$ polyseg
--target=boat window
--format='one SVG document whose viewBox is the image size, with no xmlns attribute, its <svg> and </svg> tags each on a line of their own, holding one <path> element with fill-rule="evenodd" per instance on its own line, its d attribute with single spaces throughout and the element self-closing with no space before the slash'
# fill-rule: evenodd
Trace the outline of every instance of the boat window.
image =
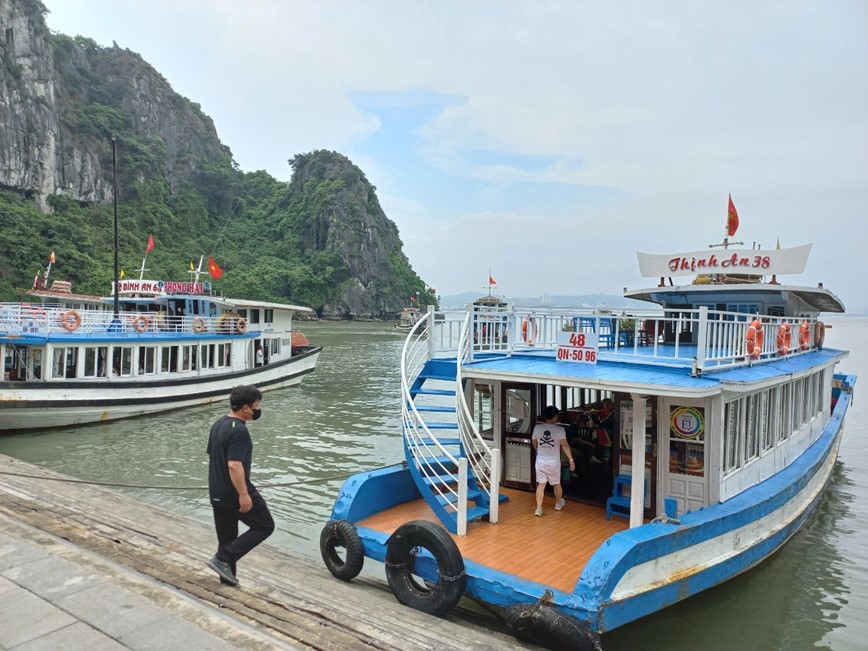
<svg viewBox="0 0 868 651">
<path fill-rule="evenodd" d="M 248 313 L 247 309 L 238 309 L 237 312 L 239 316 L 246 319 L 248 315 Z"/>
<path fill-rule="evenodd" d="M 768 451 L 774 447 L 775 441 L 773 433 L 775 431 L 773 423 L 774 417 L 773 402 L 775 389 L 769 389 L 761 392 L 759 396 L 759 406 L 758 406 L 760 433 L 759 435 L 762 452 Z"/>
<path fill-rule="evenodd" d="M 274 309 L 264 309 L 264 323 L 269 324 L 274 323 Z"/>
<path fill-rule="evenodd" d="M 749 461 L 759 456 L 759 439 L 758 424 L 759 420 L 758 416 L 757 407 L 758 402 L 756 393 L 747 397 L 746 414 L 747 419 L 746 430 L 746 439 L 745 460 Z"/>
<path fill-rule="evenodd" d="M 52 364 L 52 378 L 76 378 L 77 354 L 78 350 L 73 347 L 60 347 L 54 349 Z"/>
<path fill-rule="evenodd" d="M 792 429 L 792 384 L 786 384 L 781 387 L 781 395 L 780 410 L 781 416 L 779 436 L 781 440 L 787 440 Z"/>
<path fill-rule="evenodd" d="M 490 383 L 476 382 L 473 389 L 472 403 L 473 415 L 474 421 L 478 431 L 485 437 L 489 439 L 493 438 L 493 411 L 494 407 L 493 396 L 493 388 Z"/>
<path fill-rule="evenodd" d="M 201 368 L 215 368 L 215 363 L 214 357 L 215 353 L 215 347 L 214 343 L 209 345 L 202 345 L 200 352 Z"/>
<path fill-rule="evenodd" d="M 279 356 L 281 352 L 281 338 L 272 338 L 269 340 L 270 344 L 269 350 L 271 356 Z"/>
<path fill-rule="evenodd" d="M 513 433 L 530 433 L 532 420 L 530 410 L 531 395 L 529 389 L 508 389 L 505 396 L 507 421 L 506 426 L 506 431 Z"/>
<path fill-rule="evenodd" d="M 227 343 L 225 344 L 218 344 L 217 357 L 217 367 L 226 367 L 231 365 L 231 344 Z"/>
<path fill-rule="evenodd" d="M 724 453 L 723 466 L 724 476 L 731 473 L 802 431 L 824 408 L 821 392 L 822 384 L 822 372 L 801 378 L 790 383 L 738 398 L 725 405 Z"/>
<path fill-rule="evenodd" d="M 112 356 L 112 375 L 128 376 L 132 375 L 133 363 L 133 356 L 134 348 L 131 346 L 115 347 Z"/>
<path fill-rule="evenodd" d="M 198 346 L 182 346 L 182 365 L 180 370 L 186 371 L 191 370 L 197 370 L 197 356 Z"/>
<path fill-rule="evenodd" d="M 260 324 L 260 309 L 250 309 L 250 318 L 249 320 L 251 324 Z"/>
<path fill-rule="evenodd" d="M 139 357 L 138 359 L 139 375 L 147 375 L 154 374 L 156 370 L 156 347 L 152 346 L 141 346 L 138 351 Z"/>
<path fill-rule="evenodd" d="M 741 431 L 742 412 L 740 400 L 736 400 L 726 404 L 724 422 L 725 422 L 724 441 L 724 475 L 728 474 L 739 468 L 741 462 L 739 454 Z"/>
<path fill-rule="evenodd" d="M 108 347 L 103 346 L 101 347 L 88 347 L 84 349 L 84 356 L 83 377 L 107 377 L 106 361 L 108 354 Z"/>
<path fill-rule="evenodd" d="M 178 346 L 167 346 L 162 349 L 161 362 L 161 371 L 164 373 L 170 373 L 178 371 Z"/>
</svg>

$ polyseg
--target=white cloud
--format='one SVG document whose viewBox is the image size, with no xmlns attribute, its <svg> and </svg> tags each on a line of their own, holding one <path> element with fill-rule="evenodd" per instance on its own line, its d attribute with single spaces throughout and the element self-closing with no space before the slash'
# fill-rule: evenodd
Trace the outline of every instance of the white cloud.
<svg viewBox="0 0 868 651">
<path fill-rule="evenodd" d="M 139 51 L 177 90 L 203 106 L 243 170 L 266 169 L 278 178 L 289 179 L 288 159 L 298 153 L 326 147 L 348 154 L 376 186 L 387 215 L 397 223 L 415 271 L 444 294 L 483 286 L 489 265 L 506 294 L 614 292 L 641 284 L 633 251 L 691 250 L 722 236 L 727 194 L 731 191 L 743 220 L 738 236 L 771 247 L 779 235 L 785 245 L 816 242 L 804 283 L 822 280 L 856 310 L 868 309 L 868 295 L 860 281 L 868 272 L 862 249 L 868 235 L 868 8 L 861 0 L 709 3 L 667 2 L 447 2 L 287 2 L 219 0 L 90 0 L 86 3 L 46 0 L 49 27 Z M 372 108 L 360 108 L 353 100 L 359 93 L 449 98 L 439 112 L 416 125 L 418 141 L 401 153 L 414 158 L 394 161 L 397 141 L 383 136 L 395 127 Z M 540 208 L 499 205 L 519 187 L 540 198 Z M 441 183 L 455 182 L 450 190 L 430 189 L 434 174 Z"/>
</svg>

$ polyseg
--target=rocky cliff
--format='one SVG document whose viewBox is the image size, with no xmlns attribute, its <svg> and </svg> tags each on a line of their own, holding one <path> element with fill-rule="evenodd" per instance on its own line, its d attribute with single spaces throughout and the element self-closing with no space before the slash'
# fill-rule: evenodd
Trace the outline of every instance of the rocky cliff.
<svg viewBox="0 0 868 651">
<path fill-rule="evenodd" d="M 51 35 L 42 18 L 46 8 L 37 0 L 0 0 L 0 125 L 0 185 L 30 193 L 44 211 L 50 209 L 46 198 L 58 193 L 83 202 L 111 201 L 110 135 L 117 133 L 129 153 L 122 162 L 129 181 L 142 181 L 150 175 L 162 175 L 173 189 L 194 172 L 199 162 L 227 154 L 210 119 L 197 106 L 174 92 L 166 80 L 136 53 L 116 47 L 102 48 L 88 39 Z"/>
<path fill-rule="evenodd" d="M 435 301 L 404 255 L 397 227 L 383 212 L 374 189 L 360 169 L 337 152 L 317 151 L 293 157 L 291 183 L 281 183 L 263 172 L 245 173 L 238 169 L 228 148 L 221 144 L 211 119 L 195 104 L 174 92 L 168 82 L 136 53 L 118 47 L 102 48 L 90 39 L 49 33 L 44 22 L 45 8 L 39 0 L 0 0 L 0 227 L 0 299 L 9 298 L 31 278 L 50 250 L 71 267 L 63 272 L 83 291 L 103 292 L 113 272 L 110 230 L 112 191 L 112 136 L 118 143 L 119 197 L 122 211 L 121 264 L 131 265 L 122 249 L 140 246 L 142 234 L 151 233 L 160 244 L 148 260 L 152 273 L 170 278 L 186 273 L 189 260 L 214 251 L 226 272 L 217 289 L 231 295 L 306 304 L 329 317 L 393 317 L 417 295 L 420 307 Z"/>
</svg>

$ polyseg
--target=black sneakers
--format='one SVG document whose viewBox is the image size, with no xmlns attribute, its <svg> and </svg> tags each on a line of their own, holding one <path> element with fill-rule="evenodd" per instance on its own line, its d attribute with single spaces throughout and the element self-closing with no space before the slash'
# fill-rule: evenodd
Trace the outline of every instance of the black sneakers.
<svg viewBox="0 0 868 651">
<path fill-rule="evenodd" d="M 215 555 L 206 564 L 220 576 L 222 582 L 230 585 L 237 586 L 238 582 L 229 564 L 221 560 Z"/>
</svg>

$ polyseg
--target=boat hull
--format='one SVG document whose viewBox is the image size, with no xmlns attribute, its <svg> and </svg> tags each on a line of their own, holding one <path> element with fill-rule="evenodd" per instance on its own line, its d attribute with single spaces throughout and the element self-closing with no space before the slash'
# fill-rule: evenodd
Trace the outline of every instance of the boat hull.
<svg viewBox="0 0 868 651">
<path fill-rule="evenodd" d="M 0 432 L 74 426 L 140 416 L 197 405 L 207 404 L 227 398 L 233 387 L 242 384 L 254 384 L 263 391 L 298 385 L 306 375 L 314 371 L 321 348 L 317 347 L 285 360 L 268 365 L 229 373 L 205 373 L 168 379 L 140 380 L 117 377 L 45 382 L 0 382 Z"/>
<path fill-rule="evenodd" d="M 821 499 L 838 455 L 845 417 L 852 396 L 849 390 L 841 392 L 830 418 L 822 427 L 822 433 L 796 460 L 780 472 L 727 501 L 682 515 L 678 521 L 662 519 L 614 534 L 603 543 L 589 559 L 571 593 L 496 569 L 490 563 L 466 558 L 466 595 L 499 608 L 544 600 L 553 607 L 586 623 L 590 629 L 600 634 L 640 618 L 724 582 L 751 568 L 775 552 L 804 525 Z M 331 517 L 357 523 L 373 515 L 420 497 L 405 465 L 356 475 L 345 482 Z M 390 533 L 361 525 L 356 526 L 367 557 L 384 563 Z M 424 564 L 417 565 L 421 577 L 437 582 L 436 566 L 426 578 Z M 516 547 L 504 539 L 503 554 L 515 554 Z M 846 383 L 851 389 L 856 377 L 849 376 Z"/>
</svg>

